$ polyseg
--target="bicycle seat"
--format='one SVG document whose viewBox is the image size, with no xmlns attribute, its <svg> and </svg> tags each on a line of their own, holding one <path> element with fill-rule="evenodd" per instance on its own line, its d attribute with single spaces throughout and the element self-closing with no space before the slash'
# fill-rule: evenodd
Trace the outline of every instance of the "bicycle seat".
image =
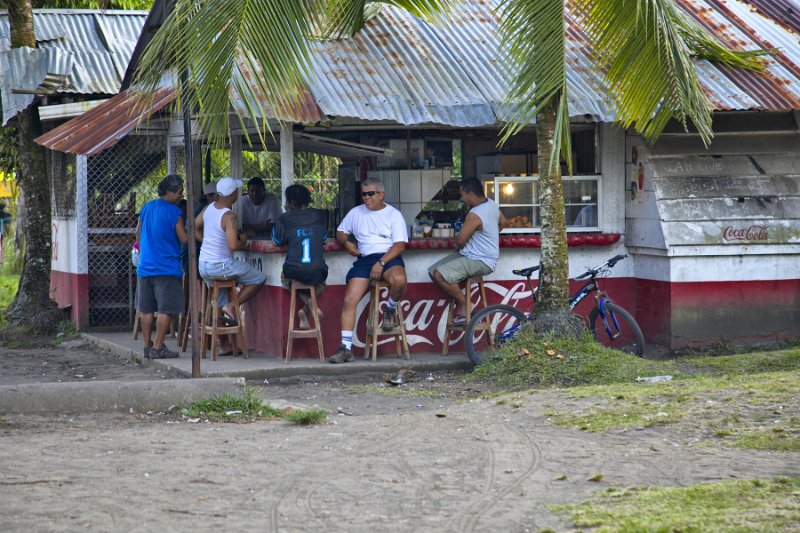
<svg viewBox="0 0 800 533">
<path fill-rule="evenodd" d="M 529 277 L 535 272 L 540 269 L 540 265 L 536 265 L 536 266 L 529 267 L 524 269 L 513 270 L 512 273 L 519 276 Z"/>
</svg>

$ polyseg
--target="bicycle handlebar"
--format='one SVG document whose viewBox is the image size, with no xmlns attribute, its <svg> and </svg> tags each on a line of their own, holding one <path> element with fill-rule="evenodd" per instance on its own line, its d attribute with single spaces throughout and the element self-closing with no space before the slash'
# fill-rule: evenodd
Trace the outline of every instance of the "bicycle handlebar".
<svg viewBox="0 0 800 533">
<path fill-rule="evenodd" d="M 611 258 L 601 265 L 589 270 L 573 279 L 579 280 L 593 275 L 597 275 L 600 271 L 607 267 L 612 268 L 620 261 L 628 257 L 627 254 L 620 254 Z M 522 269 L 512 270 L 512 273 L 519 276 L 529 277 L 541 268 L 541 265 L 537 265 Z"/>
<path fill-rule="evenodd" d="M 591 276 L 595 276 L 601 271 L 607 267 L 612 268 L 620 261 L 626 258 L 628 254 L 620 254 L 611 258 L 604 263 L 594 268 L 587 271 L 574 279 L 578 280 L 583 279 Z"/>
</svg>

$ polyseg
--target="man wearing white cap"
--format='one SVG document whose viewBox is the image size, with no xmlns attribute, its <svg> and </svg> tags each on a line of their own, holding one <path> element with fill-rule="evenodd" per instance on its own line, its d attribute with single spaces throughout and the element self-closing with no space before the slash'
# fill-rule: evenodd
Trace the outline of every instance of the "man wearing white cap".
<svg viewBox="0 0 800 533">
<path fill-rule="evenodd" d="M 233 257 L 233 251 L 243 249 L 246 244 L 248 236 L 246 232 L 239 232 L 239 223 L 237 215 L 231 209 L 237 198 L 239 189 L 243 181 L 224 176 L 216 183 L 216 192 L 219 198 L 214 202 L 209 204 L 195 219 L 196 237 L 203 241 L 199 257 L 199 273 L 204 278 L 236 279 L 243 287 L 238 296 L 239 302 L 243 303 L 255 296 L 266 281 L 266 274 Z M 227 292 L 222 292 L 218 303 L 229 322 L 235 315 L 231 303 L 227 301 Z"/>
</svg>

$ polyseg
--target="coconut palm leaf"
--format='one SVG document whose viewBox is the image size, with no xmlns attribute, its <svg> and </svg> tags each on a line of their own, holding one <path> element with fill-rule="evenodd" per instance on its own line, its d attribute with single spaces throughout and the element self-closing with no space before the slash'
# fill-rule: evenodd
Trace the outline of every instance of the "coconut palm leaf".
<svg viewBox="0 0 800 533">
<path fill-rule="evenodd" d="M 310 67 L 308 37 L 311 28 L 318 24 L 317 15 L 323 11 L 322 0 L 206 0 L 202 2 L 191 0 L 176 0 L 175 6 L 144 53 L 136 79 L 148 95 L 161 85 L 164 72 L 184 74 L 183 82 L 175 84 L 180 105 L 188 105 L 198 113 L 203 131 L 219 146 L 225 142 L 230 131 L 229 113 L 233 95 L 238 93 L 249 117 L 286 119 L 289 110 L 301 100 L 305 89 L 304 81 Z M 240 122 L 246 118 L 238 111 Z"/>
<path fill-rule="evenodd" d="M 307 90 L 306 83 L 311 66 L 310 39 L 324 29 L 330 34 L 352 33 L 361 27 L 379 4 L 370 0 L 176 0 L 174 7 L 144 53 L 135 79 L 149 99 L 163 83 L 164 72 L 171 73 L 171 81 L 181 74 L 180 83 L 175 83 L 178 105 L 189 105 L 197 114 L 202 130 L 216 146 L 222 146 L 229 137 L 231 125 L 228 114 L 232 110 L 243 127 L 246 119 L 262 119 L 259 137 L 270 131 L 264 122 L 268 117 L 290 121 L 294 118 L 291 110 L 299 107 Z M 397 5 L 428 19 L 450 7 L 452 0 L 393 0 L 385 3 Z M 146 98 L 141 105 L 151 104 Z M 242 106 L 232 106 L 235 100 Z"/>
<path fill-rule="evenodd" d="M 711 124 L 711 106 L 699 83 L 692 59 L 697 57 L 735 67 L 757 70 L 763 67 L 759 57 L 772 52 L 768 50 L 737 51 L 729 49 L 683 12 L 675 0 L 573 0 L 569 4 L 572 14 L 587 37 L 587 44 L 599 71 L 604 73 L 609 97 L 619 120 L 625 127 L 634 127 L 649 141 L 654 141 L 673 117 L 685 125 L 693 123 L 706 144 L 713 136 Z M 570 154 L 566 93 L 566 54 L 564 34 L 564 4 L 559 0 L 502 0 L 500 8 L 503 43 L 511 55 L 514 66 L 519 69 L 514 75 L 507 99 L 518 107 L 515 114 L 502 133 L 504 141 L 532 121 L 545 102 L 559 97 L 557 124 L 565 129 L 555 132 L 554 153 Z M 572 158 L 562 155 L 569 165 Z"/>
<path fill-rule="evenodd" d="M 558 165 L 558 152 L 571 153 L 570 129 L 567 99 L 567 82 L 565 52 L 565 33 L 564 6 L 561 0 L 502 0 L 498 9 L 500 16 L 501 48 L 507 51 L 516 72 L 506 99 L 517 107 L 512 120 L 503 128 L 502 143 L 535 120 L 536 116 L 549 101 L 557 100 L 556 131 L 554 135 L 555 144 L 549 163 L 551 169 Z M 570 165 L 571 158 L 566 158 Z"/>
</svg>

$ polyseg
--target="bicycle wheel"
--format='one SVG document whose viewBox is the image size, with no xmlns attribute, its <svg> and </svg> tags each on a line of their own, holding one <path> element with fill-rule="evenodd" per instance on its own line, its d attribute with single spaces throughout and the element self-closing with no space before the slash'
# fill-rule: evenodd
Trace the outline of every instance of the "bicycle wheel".
<svg viewBox="0 0 800 533">
<path fill-rule="evenodd" d="M 465 343 L 466 351 L 470 359 L 475 365 L 483 364 L 485 352 L 491 348 L 495 348 L 514 338 L 527 321 L 525 314 L 521 311 L 509 305 L 497 304 L 482 309 L 473 315 L 465 331 Z"/>
<path fill-rule="evenodd" d="M 605 302 L 606 316 L 604 321 L 600 314 L 600 310 L 596 306 L 589 315 L 589 323 L 593 336 L 604 346 L 642 357 L 644 353 L 644 339 L 641 329 L 629 312 L 612 302 Z"/>
</svg>

